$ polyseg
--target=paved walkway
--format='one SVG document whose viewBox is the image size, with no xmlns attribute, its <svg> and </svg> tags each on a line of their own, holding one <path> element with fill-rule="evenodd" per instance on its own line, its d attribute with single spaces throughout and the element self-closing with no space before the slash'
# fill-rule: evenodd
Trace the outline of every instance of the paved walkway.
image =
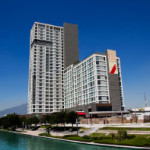
<svg viewBox="0 0 150 150">
<path fill-rule="evenodd" d="M 94 127 L 100 127 L 98 128 L 109 127 L 109 126 L 112 127 L 130 127 L 137 128 L 135 127 L 139 128 L 140 126 L 140 128 L 145 127 L 150 128 L 150 123 L 144 123 L 138 124 L 135 123 L 131 124 L 79 124 L 79 127 L 83 127 L 87 128 Z"/>
<path fill-rule="evenodd" d="M 126 127 L 137 128 L 135 127 L 142 128 L 146 128 L 144 127 L 150 128 L 150 123 L 145 123 L 143 124 L 104 124 L 106 125 L 102 124 L 79 124 L 79 128 L 80 127 L 88 128 L 88 130 L 86 130 L 82 133 L 79 133 L 79 136 L 89 135 L 95 132 L 100 133 L 105 133 L 107 134 L 112 133 L 116 133 L 119 131 L 115 130 L 98 130 L 99 128 L 108 127 Z M 57 136 L 72 135 L 77 134 L 77 132 L 76 131 L 72 132 L 67 131 L 63 132 L 51 132 L 49 133 L 53 136 Z M 45 129 L 41 129 L 36 131 L 25 130 L 24 134 L 29 134 L 31 135 L 38 136 L 38 134 L 42 133 L 46 133 L 46 130 Z M 134 131 L 128 130 L 127 133 L 130 134 L 150 134 L 150 131 Z M 69 126 L 68 124 L 67 126 Z"/>
<path fill-rule="evenodd" d="M 82 136 L 89 135 L 95 132 L 100 128 L 98 127 L 92 127 L 90 128 L 89 129 L 89 130 L 82 133 L 79 133 L 79 136 Z"/>
<path fill-rule="evenodd" d="M 24 134 L 31 135 L 36 136 L 37 136 L 41 133 L 44 133 L 40 131 L 36 131 L 24 130 L 25 131 L 21 133 Z"/>
</svg>

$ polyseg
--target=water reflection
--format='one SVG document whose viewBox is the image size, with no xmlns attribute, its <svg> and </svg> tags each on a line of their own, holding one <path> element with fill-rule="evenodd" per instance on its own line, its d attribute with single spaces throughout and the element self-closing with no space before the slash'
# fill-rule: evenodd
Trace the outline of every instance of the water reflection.
<svg viewBox="0 0 150 150">
<path fill-rule="evenodd" d="M 11 145 L 9 146 L 13 148 L 18 147 L 19 139 L 18 135 L 16 134 L 11 134 L 7 132 L 0 132 L 0 146 L 2 141 L 2 145 L 4 143 L 6 145 Z"/>
</svg>

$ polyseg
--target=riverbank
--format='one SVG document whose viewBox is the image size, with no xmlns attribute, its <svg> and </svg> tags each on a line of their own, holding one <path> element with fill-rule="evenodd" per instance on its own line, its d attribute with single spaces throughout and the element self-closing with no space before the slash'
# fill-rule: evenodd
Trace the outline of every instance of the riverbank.
<svg viewBox="0 0 150 150">
<path fill-rule="evenodd" d="M 61 137 L 52 136 L 45 133 L 39 135 L 42 136 L 53 138 L 67 140 L 83 142 L 90 144 L 93 143 L 91 144 L 99 145 L 103 145 L 107 146 L 109 145 L 113 147 L 115 146 L 116 147 L 129 148 L 134 149 L 132 148 L 137 149 L 150 149 L 150 136 L 148 135 L 140 136 L 142 135 L 135 135 L 137 136 L 131 135 L 127 137 L 129 138 L 120 141 L 117 139 L 112 139 L 112 135 L 108 135 L 96 133 L 94 133 L 89 136 L 85 136 L 81 137 L 76 135 L 73 135 Z M 149 147 L 146 147 L 147 146 Z"/>
<path fill-rule="evenodd" d="M 38 137 L 44 138 L 57 140 L 69 142 L 84 144 L 89 145 L 102 146 L 111 147 L 122 148 L 137 149 L 148 149 L 146 150 L 150 149 L 150 147 L 140 147 L 136 146 L 124 145 L 120 145 L 108 143 L 107 144 L 105 143 L 97 143 L 89 140 L 85 141 L 82 141 L 82 137 L 79 138 L 81 139 L 77 138 L 79 139 L 75 138 L 76 139 L 72 138 L 76 136 L 64 137 L 58 137 L 57 135 L 57 137 L 42 135 L 41 132 L 33 131 L 18 132 L 12 131 L 7 131 L 5 132 L 9 132 L 13 133 L 26 135 Z M 72 139 L 69 139 L 70 138 Z"/>
</svg>

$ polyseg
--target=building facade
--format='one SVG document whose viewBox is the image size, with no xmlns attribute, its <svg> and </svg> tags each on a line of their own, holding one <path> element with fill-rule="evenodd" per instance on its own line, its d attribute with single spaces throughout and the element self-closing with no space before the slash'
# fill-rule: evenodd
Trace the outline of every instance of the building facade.
<svg viewBox="0 0 150 150">
<path fill-rule="evenodd" d="M 77 25 L 70 24 L 64 23 L 63 27 L 47 24 L 35 22 L 31 30 L 30 35 L 30 51 L 29 66 L 28 101 L 28 114 L 37 113 L 47 113 L 56 112 L 64 108 L 64 101 L 63 80 L 63 76 L 64 68 L 79 61 L 78 46 L 78 29 Z"/>
<path fill-rule="evenodd" d="M 124 103 L 123 92 L 122 81 L 120 64 L 120 60 L 116 55 L 116 51 L 112 50 L 107 50 L 106 53 L 95 53 L 90 56 L 84 60 L 77 64 L 73 64 L 68 67 L 64 70 L 64 108 L 66 109 L 70 109 L 75 110 L 84 111 L 87 113 L 93 111 L 109 111 L 113 110 L 115 111 L 124 109 Z"/>
</svg>

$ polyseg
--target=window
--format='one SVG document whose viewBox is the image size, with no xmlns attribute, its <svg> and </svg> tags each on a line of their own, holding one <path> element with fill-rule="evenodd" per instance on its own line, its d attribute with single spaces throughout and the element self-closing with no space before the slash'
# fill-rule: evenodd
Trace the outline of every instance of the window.
<svg viewBox="0 0 150 150">
<path fill-rule="evenodd" d="M 96 61 L 96 64 L 99 64 L 99 61 Z"/>
<path fill-rule="evenodd" d="M 98 85 L 102 84 L 101 83 L 101 81 L 98 81 Z"/>
<path fill-rule="evenodd" d="M 99 96 L 99 100 L 102 100 L 102 98 L 103 97 Z"/>
</svg>

